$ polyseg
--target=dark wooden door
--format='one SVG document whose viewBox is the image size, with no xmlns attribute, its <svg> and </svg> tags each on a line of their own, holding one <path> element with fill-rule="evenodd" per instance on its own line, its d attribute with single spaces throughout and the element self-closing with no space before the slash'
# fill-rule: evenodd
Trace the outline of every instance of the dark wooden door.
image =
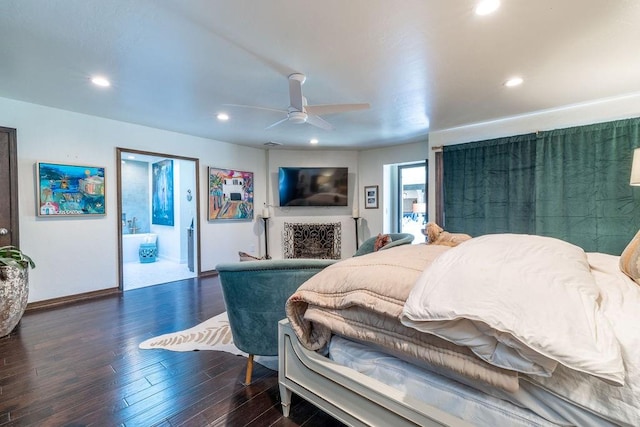
<svg viewBox="0 0 640 427">
<path fill-rule="evenodd" d="M 11 245 L 19 246 L 18 199 L 17 183 L 18 179 L 17 168 L 17 152 L 16 129 L 0 127 L 0 246 Z"/>
</svg>

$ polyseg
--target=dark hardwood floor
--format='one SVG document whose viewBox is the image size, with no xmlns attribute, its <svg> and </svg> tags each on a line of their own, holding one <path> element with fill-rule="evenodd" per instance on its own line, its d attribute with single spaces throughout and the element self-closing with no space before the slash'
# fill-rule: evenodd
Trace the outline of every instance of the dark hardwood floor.
<svg viewBox="0 0 640 427">
<path fill-rule="evenodd" d="M 295 395 L 289 419 L 282 416 L 276 372 L 255 364 L 254 381 L 250 386 L 242 386 L 246 358 L 216 351 L 176 352 L 164 350 L 140 350 L 137 345 L 147 338 L 188 328 L 224 311 L 225 307 L 217 278 L 192 279 L 128 291 L 121 294 L 72 304 L 57 308 L 27 311 L 18 327 L 8 336 L 0 339 L 0 426 L 215 426 L 339 426 L 343 425 Z"/>
</svg>

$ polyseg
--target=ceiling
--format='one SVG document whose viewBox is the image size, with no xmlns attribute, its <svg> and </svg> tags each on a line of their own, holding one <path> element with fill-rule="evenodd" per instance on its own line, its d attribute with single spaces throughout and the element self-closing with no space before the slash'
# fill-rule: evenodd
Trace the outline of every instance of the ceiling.
<svg viewBox="0 0 640 427">
<path fill-rule="evenodd" d="M 425 141 L 429 132 L 632 93 L 640 92 L 640 0 L 503 0 L 500 9 L 490 16 L 474 15 L 474 0 L 325 0 L 321 1 L 261 0 L 0 0 L 0 96 L 237 144 L 263 147 L 269 140 L 290 148 L 308 147 L 311 137 L 320 140 L 314 148 L 357 149 Z M 309 104 L 370 103 L 370 109 L 321 116 L 335 128 L 330 131 L 304 124 L 283 123 L 270 129 L 265 128 L 286 116 L 282 112 L 229 106 L 239 104 L 286 110 L 289 105 L 287 76 L 295 71 L 308 77 L 302 88 Z M 99 89 L 88 81 L 95 73 L 108 77 L 113 85 Z M 507 78 L 518 75 L 524 79 L 524 84 L 510 89 L 502 85 Z M 222 123 L 214 117 L 220 112 L 228 113 L 231 119 Z"/>
</svg>

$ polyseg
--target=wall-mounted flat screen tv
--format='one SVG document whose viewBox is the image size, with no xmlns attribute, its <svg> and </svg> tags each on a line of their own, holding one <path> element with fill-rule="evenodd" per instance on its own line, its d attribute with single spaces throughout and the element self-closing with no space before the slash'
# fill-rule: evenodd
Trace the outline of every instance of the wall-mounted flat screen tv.
<svg viewBox="0 0 640 427">
<path fill-rule="evenodd" d="M 348 206 L 348 167 L 280 167 L 278 184 L 279 192 L 279 206 Z"/>
</svg>

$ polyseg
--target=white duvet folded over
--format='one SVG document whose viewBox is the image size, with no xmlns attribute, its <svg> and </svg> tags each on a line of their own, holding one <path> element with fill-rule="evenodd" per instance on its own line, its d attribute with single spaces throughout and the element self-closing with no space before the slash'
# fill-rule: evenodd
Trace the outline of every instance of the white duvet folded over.
<svg viewBox="0 0 640 427">
<path fill-rule="evenodd" d="M 559 363 L 569 368 L 595 376 L 615 384 L 624 385 L 625 372 L 619 345 L 612 328 L 600 307 L 601 295 L 590 270 L 586 255 L 582 249 L 561 240 L 539 236 L 508 234 L 495 234 L 471 239 L 439 256 L 419 278 L 404 306 L 402 322 L 407 326 L 439 336 L 456 344 L 469 347 L 479 357 L 497 366 L 533 375 L 550 376 Z"/>
</svg>

